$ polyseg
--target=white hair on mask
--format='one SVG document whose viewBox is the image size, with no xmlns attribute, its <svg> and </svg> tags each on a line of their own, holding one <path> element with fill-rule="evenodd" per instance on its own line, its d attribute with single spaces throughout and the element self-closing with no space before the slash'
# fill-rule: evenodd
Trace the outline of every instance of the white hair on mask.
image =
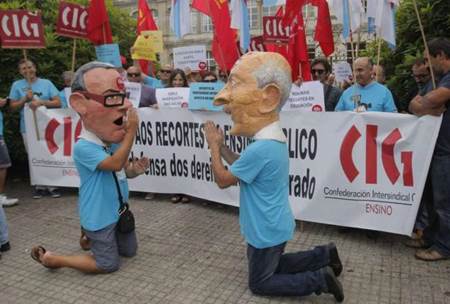
<svg viewBox="0 0 450 304">
<path fill-rule="evenodd" d="M 281 96 L 280 103 L 278 107 L 279 112 L 289 97 L 292 83 L 291 75 L 289 69 L 284 68 L 280 64 L 279 59 L 271 59 L 270 57 L 261 65 L 254 70 L 252 74 L 255 78 L 258 84 L 258 88 L 263 88 L 269 84 L 276 84 L 280 89 Z"/>
</svg>

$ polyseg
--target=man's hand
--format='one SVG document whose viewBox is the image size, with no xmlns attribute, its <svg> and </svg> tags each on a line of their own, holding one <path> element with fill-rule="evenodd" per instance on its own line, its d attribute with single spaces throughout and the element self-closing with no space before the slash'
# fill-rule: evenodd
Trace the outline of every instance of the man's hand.
<svg viewBox="0 0 450 304">
<path fill-rule="evenodd" d="M 134 135 L 138 127 L 139 122 L 139 118 L 137 114 L 137 112 L 135 108 L 130 108 L 127 113 L 127 120 L 126 127 L 127 133 L 132 133 L 134 137 Z"/>
<path fill-rule="evenodd" d="M 33 99 L 29 105 L 29 106 L 32 110 L 36 110 L 39 107 L 43 105 L 41 101 L 34 99 Z"/>
<path fill-rule="evenodd" d="M 4 107 L 6 104 L 7 99 L 1 98 L 0 99 L 0 107 Z"/>
<path fill-rule="evenodd" d="M 150 105 L 151 108 L 159 110 L 157 109 L 159 109 L 159 105 L 157 103 L 155 104 Z"/>
<path fill-rule="evenodd" d="M 33 98 L 33 91 L 31 89 L 27 89 L 27 92 L 25 96 L 26 100 L 27 101 L 31 101 Z"/>
<path fill-rule="evenodd" d="M 149 168 L 149 163 L 150 165 L 149 159 L 146 157 L 141 157 L 140 159 L 136 158 L 135 158 L 130 162 L 126 171 L 126 173 L 127 177 L 132 178 L 142 174 Z"/>
<path fill-rule="evenodd" d="M 295 82 L 293 83 L 299 87 L 301 86 L 303 82 L 303 78 L 300 76 L 298 76 L 297 80 L 293 81 Z"/>
<path fill-rule="evenodd" d="M 208 121 L 204 124 L 204 128 L 207 142 L 210 148 L 210 149 L 215 148 L 220 148 L 224 141 L 224 135 L 222 130 L 217 128 L 213 122 L 212 121 Z"/>
</svg>

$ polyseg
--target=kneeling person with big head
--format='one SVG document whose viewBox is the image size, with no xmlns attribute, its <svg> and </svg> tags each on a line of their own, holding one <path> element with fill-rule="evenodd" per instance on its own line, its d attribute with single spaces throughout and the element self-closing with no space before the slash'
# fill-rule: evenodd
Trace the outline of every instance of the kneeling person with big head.
<svg viewBox="0 0 450 304">
<path fill-rule="evenodd" d="M 212 167 L 216 183 L 222 189 L 240 183 L 240 223 L 241 231 L 247 243 L 247 252 L 249 272 L 249 287 L 254 294 L 281 296 L 304 296 L 313 293 L 332 293 L 337 301 L 342 301 L 344 297 L 342 286 L 336 277 L 342 272 L 342 265 L 335 245 L 331 243 L 308 251 L 284 254 L 285 243 L 293 237 L 295 222 L 288 200 L 289 160 L 286 139 L 279 122 L 279 112 L 289 95 L 292 82 L 290 66 L 282 56 L 276 53 L 251 52 L 244 55 L 235 65 L 223 90 L 219 92 L 215 98 L 214 105 L 224 105 L 224 111 L 230 115 L 233 122 L 231 135 L 250 137 L 254 140 L 241 155 L 237 155 L 224 145 L 224 134 L 211 121 L 205 122 L 205 131 L 211 154 Z M 228 171 L 222 161 L 222 157 L 231 165 Z"/>
<path fill-rule="evenodd" d="M 131 257 L 135 255 L 137 250 L 137 244 L 135 231 L 124 233 L 118 230 L 120 196 L 126 203 L 128 199 L 128 187 L 127 178 L 135 177 L 143 173 L 150 163 L 146 157 L 128 162 L 128 158 L 139 122 L 137 114 L 126 97 L 122 80 L 119 74 L 112 65 L 99 62 L 90 62 L 79 68 L 74 77 L 70 99 L 71 106 L 81 117 L 83 128 L 78 140 L 74 148 L 74 160 L 80 176 L 79 203 L 79 212 L 82 231 L 89 240 L 92 255 L 64 256 L 53 254 L 40 245 L 33 248 L 31 254 L 32 258 L 46 267 L 51 268 L 70 267 L 87 273 L 106 273 L 116 271 L 119 267 L 119 256 Z"/>
</svg>

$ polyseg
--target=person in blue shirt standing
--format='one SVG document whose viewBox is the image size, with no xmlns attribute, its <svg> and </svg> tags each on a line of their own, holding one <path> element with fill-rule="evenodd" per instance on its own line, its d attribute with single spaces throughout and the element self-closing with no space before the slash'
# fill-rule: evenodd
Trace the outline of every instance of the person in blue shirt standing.
<svg viewBox="0 0 450 304">
<path fill-rule="evenodd" d="M 20 110 L 20 130 L 26 151 L 28 152 L 29 148 L 27 143 L 24 116 L 24 106 L 28 105 L 30 109 L 35 110 L 40 106 L 44 106 L 48 108 L 59 108 L 61 104 L 58 90 L 50 80 L 37 77 L 36 72 L 36 64 L 30 60 L 22 59 L 18 63 L 19 72 L 23 78 L 14 82 L 10 90 L 9 98 L 11 99 L 10 106 L 11 110 L 16 111 Z M 36 199 L 42 198 L 46 191 L 53 197 L 57 198 L 61 196 L 57 188 L 53 187 L 48 187 L 36 185 L 33 194 L 33 198 Z"/>
<path fill-rule="evenodd" d="M 374 80 L 373 69 L 373 63 L 371 59 L 367 57 L 361 57 L 355 60 L 354 71 L 356 83 L 345 90 L 341 96 L 335 108 L 335 111 L 351 111 L 362 112 L 367 111 L 390 112 L 397 112 L 397 111 L 392 94 L 389 89 Z"/>
<path fill-rule="evenodd" d="M 63 89 L 60 91 L 58 95 L 60 99 L 61 103 L 61 108 L 68 108 L 68 101 L 66 97 L 66 88 L 70 88 L 71 86 L 72 81 L 74 73 L 71 71 L 64 71 L 62 74 L 64 85 Z"/>
<path fill-rule="evenodd" d="M 293 237 L 295 222 L 288 199 L 289 175 L 289 159 L 285 136 L 279 123 L 279 112 L 289 95 L 292 82 L 290 67 L 284 57 L 276 53 L 251 52 L 242 56 L 233 68 L 226 85 L 215 97 L 215 105 L 224 105 L 224 111 L 231 114 L 233 125 L 230 134 L 254 138 L 252 142 L 241 155 L 237 155 L 224 145 L 224 136 L 211 120 L 205 123 L 205 133 L 210 150 L 214 180 L 221 189 L 240 183 L 240 209 L 239 214 L 241 231 L 247 243 L 247 252 L 249 272 L 249 289 L 256 294 L 274 296 L 304 296 L 314 293 L 320 294 L 321 292 L 333 294 L 337 301 L 343 301 L 344 297 L 343 289 L 337 277 L 343 270 L 336 246 L 332 243 L 307 251 L 292 253 L 284 253 L 286 242 Z M 228 170 L 222 162 L 222 157 L 232 166 Z"/>
<path fill-rule="evenodd" d="M 83 128 L 79 138 L 74 148 L 74 160 L 80 176 L 79 201 L 79 212 L 82 231 L 88 239 L 92 255 L 65 256 L 52 253 L 41 246 L 32 247 L 31 254 L 32 258 L 47 268 L 69 267 L 88 273 L 107 273 L 119 270 L 119 256 L 132 257 L 137 253 L 137 243 L 135 230 L 124 232 L 118 230 L 119 210 L 119 190 L 124 202 L 128 202 L 128 187 L 127 178 L 135 177 L 143 173 L 148 168 L 149 162 L 145 157 L 128 162 L 128 158 L 135 136 L 139 121 L 136 111 L 126 97 L 125 88 L 119 74 L 113 65 L 99 62 L 90 62 L 79 68 L 74 77 L 70 102 L 73 109 L 78 112 L 82 120 Z"/>
</svg>

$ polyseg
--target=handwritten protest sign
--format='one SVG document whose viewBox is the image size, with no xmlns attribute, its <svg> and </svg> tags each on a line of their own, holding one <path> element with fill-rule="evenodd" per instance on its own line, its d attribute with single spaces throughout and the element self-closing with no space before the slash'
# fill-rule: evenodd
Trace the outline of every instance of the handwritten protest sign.
<svg viewBox="0 0 450 304">
<path fill-rule="evenodd" d="M 325 107 L 324 104 L 324 100 L 323 85 L 318 81 L 311 81 L 309 82 L 303 82 L 301 86 L 293 85 L 292 86 L 289 98 L 288 99 L 282 109 L 284 111 L 312 111 L 319 112 L 324 111 Z"/>
<path fill-rule="evenodd" d="M 222 111 L 223 106 L 214 106 L 213 103 L 214 98 L 219 91 L 224 87 L 224 83 L 204 83 L 201 82 L 197 83 L 191 83 L 190 87 L 189 106 L 189 110 L 201 110 L 218 111 Z"/>
<path fill-rule="evenodd" d="M 163 51 L 163 36 L 162 31 L 142 31 L 141 34 L 141 36 L 148 37 L 152 42 L 154 52 L 158 53 Z"/>
<path fill-rule="evenodd" d="M 335 76 L 336 81 L 339 83 L 339 82 L 343 82 L 345 80 L 349 80 L 349 77 L 352 76 L 352 70 L 350 64 L 347 62 L 338 62 L 333 65 L 333 72 Z"/>
<path fill-rule="evenodd" d="M 173 108 L 188 107 L 189 95 L 190 88 L 165 88 L 161 89 L 156 89 L 156 97 L 158 104 L 161 108 L 166 108 L 168 107 Z"/>
<path fill-rule="evenodd" d="M 131 56 L 133 60 L 137 60 L 140 59 L 152 61 L 156 60 L 156 56 L 154 48 L 153 42 L 150 36 L 147 36 L 139 35 L 136 40 L 133 46 Z"/>
</svg>

